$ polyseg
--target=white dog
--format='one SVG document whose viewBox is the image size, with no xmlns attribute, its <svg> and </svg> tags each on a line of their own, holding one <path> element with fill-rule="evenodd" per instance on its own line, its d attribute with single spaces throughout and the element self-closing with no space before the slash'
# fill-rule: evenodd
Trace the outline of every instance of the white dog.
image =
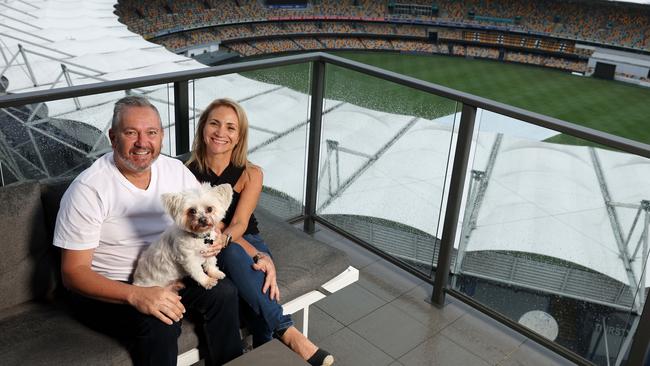
<svg viewBox="0 0 650 366">
<path fill-rule="evenodd" d="M 224 278 L 225 274 L 218 269 L 216 257 L 204 258 L 200 252 L 215 241 L 215 230 L 218 224 L 223 218 L 231 202 L 233 193 L 232 188 L 228 183 L 213 187 L 208 183 L 203 183 L 200 188 L 177 193 L 163 194 L 161 198 L 166 211 L 174 220 L 174 225 L 165 230 L 157 242 L 150 245 L 140 256 L 134 275 L 134 284 L 140 286 L 165 286 L 188 275 L 205 288 L 209 289 L 216 285 L 219 280 Z"/>
</svg>

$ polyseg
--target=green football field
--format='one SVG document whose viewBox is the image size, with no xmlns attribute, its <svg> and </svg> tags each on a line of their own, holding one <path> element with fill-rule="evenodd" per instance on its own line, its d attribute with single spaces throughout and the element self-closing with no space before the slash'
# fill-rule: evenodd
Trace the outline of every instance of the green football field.
<svg viewBox="0 0 650 366">
<path fill-rule="evenodd" d="M 372 52 L 342 52 L 334 54 L 476 95 L 610 133 L 650 144 L 650 89 L 619 82 L 576 76 L 569 73 L 538 67 L 494 61 L 445 56 L 414 55 Z M 454 103 L 425 93 L 334 66 L 328 65 L 326 83 L 326 97 L 346 101 L 370 108 L 431 118 L 449 114 L 456 108 Z M 283 84 L 302 91 L 307 91 L 309 74 L 305 64 L 246 74 L 261 80 Z M 567 136 L 560 136 L 551 139 L 556 142 L 573 143 L 583 143 Z"/>
</svg>

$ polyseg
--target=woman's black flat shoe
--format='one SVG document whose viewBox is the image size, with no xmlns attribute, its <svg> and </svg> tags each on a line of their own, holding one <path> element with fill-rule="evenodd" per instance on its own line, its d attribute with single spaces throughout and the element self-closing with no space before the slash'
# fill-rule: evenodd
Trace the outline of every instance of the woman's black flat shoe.
<svg viewBox="0 0 650 366">
<path fill-rule="evenodd" d="M 312 366 L 330 366 L 334 364 L 334 357 L 330 353 L 325 350 L 319 348 L 314 355 L 313 355 L 306 361 Z"/>
</svg>

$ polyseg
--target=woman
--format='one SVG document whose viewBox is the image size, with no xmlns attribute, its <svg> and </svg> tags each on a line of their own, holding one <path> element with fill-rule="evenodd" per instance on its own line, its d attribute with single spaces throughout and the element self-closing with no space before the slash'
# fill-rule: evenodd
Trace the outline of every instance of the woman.
<svg viewBox="0 0 650 366">
<path fill-rule="evenodd" d="M 242 315 L 249 327 L 253 336 L 253 346 L 256 347 L 269 341 L 273 336 L 279 339 L 311 365 L 326 366 L 333 364 L 333 356 L 316 346 L 293 326 L 293 322 L 290 316 L 282 314 L 282 308 L 278 303 L 280 295 L 277 283 L 274 262 L 267 246 L 260 235 L 253 212 L 257 204 L 262 188 L 263 175 L 261 169 L 247 161 L 248 119 L 242 107 L 231 99 L 217 99 L 211 103 L 201 115 L 195 136 L 192 155 L 186 164 L 200 182 L 209 182 L 213 185 L 228 183 L 233 186 L 233 200 L 220 227 L 225 246 L 218 255 L 219 266 L 235 284 L 239 290 L 240 298 L 246 306 Z"/>
</svg>

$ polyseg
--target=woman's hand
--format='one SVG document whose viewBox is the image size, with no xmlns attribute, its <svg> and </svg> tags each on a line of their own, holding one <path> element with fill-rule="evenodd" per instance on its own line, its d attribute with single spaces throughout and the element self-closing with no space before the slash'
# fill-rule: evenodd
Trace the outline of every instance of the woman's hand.
<svg viewBox="0 0 650 366">
<path fill-rule="evenodd" d="M 216 234 L 216 238 L 213 243 L 201 250 L 202 256 L 206 258 L 212 257 L 218 255 L 223 248 L 225 248 L 227 240 L 227 235 L 222 234 L 221 232 L 217 231 Z"/>
<path fill-rule="evenodd" d="M 269 290 L 269 296 L 271 300 L 280 301 L 280 294 L 279 289 L 277 284 L 276 271 L 273 261 L 269 255 L 261 252 L 255 255 L 258 257 L 257 261 L 253 265 L 253 269 L 261 271 L 266 274 L 262 292 L 266 294 Z"/>
</svg>

